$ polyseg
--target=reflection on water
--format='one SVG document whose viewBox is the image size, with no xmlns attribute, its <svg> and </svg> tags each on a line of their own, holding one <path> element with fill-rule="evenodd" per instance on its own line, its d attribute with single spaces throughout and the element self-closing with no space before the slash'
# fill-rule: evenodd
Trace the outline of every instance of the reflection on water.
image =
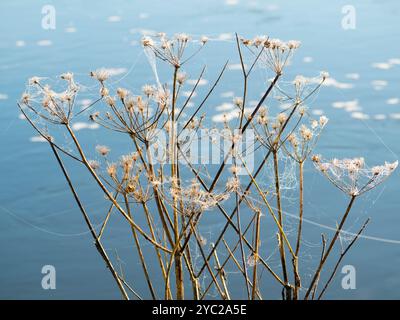
<svg viewBox="0 0 400 320">
<path fill-rule="evenodd" d="M 138 91 L 143 83 L 154 82 L 154 75 L 139 44 L 142 34 L 154 31 L 185 32 L 195 36 L 208 35 L 212 40 L 192 68 L 187 70 L 193 80 L 200 71 L 202 63 L 208 65 L 205 82 L 200 87 L 200 94 L 208 87 L 226 60 L 230 60 L 227 75 L 229 79 L 215 93 L 206 111 L 217 119 L 220 112 L 230 112 L 232 99 L 241 91 L 239 62 L 234 47 L 234 32 L 249 36 L 265 34 L 284 39 L 298 39 L 303 43 L 285 77 L 285 81 L 292 80 L 294 75 L 317 76 L 320 70 L 328 70 L 332 77 L 309 106 L 315 115 L 327 115 L 331 120 L 317 149 L 326 156 L 346 157 L 364 156 L 371 165 L 399 159 L 400 149 L 397 139 L 400 129 L 400 30 L 398 26 L 399 1 L 364 1 L 356 5 L 357 25 L 355 30 L 342 30 L 341 23 L 343 1 L 332 1 L 322 6 L 318 0 L 296 1 L 190 1 L 176 1 L 172 4 L 161 0 L 149 2 L 116 0 L 99 5 L 95 2 L 74 0 L 55 4 L 57 19 L 56 30 L 42 30 L 41 25 L 41 8 L 48 1 L 22 2 L 3 0 L 0 4 L 0 149 L 0 222 L 0 271 L 0 298 L 119 298 L 118 291 L 94 248 L 80 216 L 50 154 L 48 146 L 40 141 L 26 122 L 20 117 L 15 105 L 29 77 L 34 75 L 52 78 L 65 71 L 73 71 L 85 88 L 78 103 L 83 107 L 91 103 L 97 94 L 88 72 L 100 67 L 110 68 L 114 88 L 122 84 Z M 342 291 L 338 278 L 327 298 L 400 298 L 398 264 L 400 259 L 398 202 L 399 176 L 396 172 L 386 184 L 365 197 L 356 206 L 347 230 L 355 232 L 362 221 L 371 215 L 372 221 L 363 238 L 347 257 L 346 262 L 357 268 L 357 290 Z M 347 201 L 309 166 L 307 170 L 306 215 L 308 220 L 303 258 L 307 261 L 316 256 L 316 249 L 325 226 L 334 226 L 339 211 Z M 115 231 L 106 244 L 110 254 L 128 258 L 121 262 L 130 280 L 141 273 L 139 266 L 130 258 L 132 249 L 124 237 L 126 226 L 116 217 L 112 226 Z M 102 222 L 102 198 L 90 184 L 87 176 L 78 170 L 72 171 L 97 224 Z M 55 265 L 57 270 L 57 290 L 49 292 L 41 289 L 41 267 L 46 264 Z M 84 142 L 104 142 L 100 131 L 83 120 L 75 128 Z M 254 99 L 270 75 L 261 70 L 257 70 L 260 81 L 254 84 Z M 206 236 L 224 222 L 217 216 L 209 216 L 209 228 L 202 231 Z M 109 138 L 115 152 L 124 152 L 128 146 L 115 136 Z M 162 66 L 158 66 L 160 81 L 166 81 L 168 75 Z M 309 262 L 303 272 L 307 275 L 312 274 Z M 242 294 L 239 287 L 235 295 Z M 273 257 L 270 264 L 277 264 Z"/>
</svg>

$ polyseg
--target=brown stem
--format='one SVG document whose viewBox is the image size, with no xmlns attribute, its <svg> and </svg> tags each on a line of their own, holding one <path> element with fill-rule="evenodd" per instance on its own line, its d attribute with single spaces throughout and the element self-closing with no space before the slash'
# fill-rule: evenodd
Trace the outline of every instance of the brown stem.
<svg viewBox="0 0 400 320">
<path fill-rule="evenodd" d="M 254 300 L 256 295 L 257 289 L 257 280 L 258 278 L 257 273 L 258 259 L 259 255 L 260 237 L 260 225 L 261 211 L 258 211 L 257 214 L 255 229 L 256 230 L 255 239 L 255 243 L 254 248 L 255 246 L 254 257 L 253 280 L 252 289 L 252 300 Z"/>
<path fill-rule="evenodd" d="M 322 269 L 340 233 L 351 209 L 356 198 L 356 197 L 357 196 L 353 195 L 348 205 L 335 234 L 330 243 L 313 277 L 305 296 L 305 300 L 308 300 L 310 294 L 316 282 L 320 275 Z"/>
<path fill-rule="evenodd" d="M 142 250 L 140 242 L 135 228 L 131 225 L 131 230 L 134 238 L 135 244 L 141 263 L 146 280 L 147 283 L 153 300 L 156 300 L 156 296 L 155 293 L 148 270 Z M 123 195 L 126 208 L 128 215 L 132 220 L 132 216 L 131 212 L 127 195 L 124 193 Z"/>
<path fill-rule="evenodd" d="M 68 173 L 54 145 L 51 142 L 49 143 L 59 165 L 67 182 L 77 204 L 80 210 L 89 229 L 91 234 L 95 241 L 95 245 L 97 249 L 102 257 L 111 273 L 119 288 L 124 299 L 129 300 L 129 296 L 128 296 L 120 278 L 110 260 L 102 244 L 95 231 L 87 214 L 73 185 L 71 181 Z"/>
<path fill-rule="evenodd" d="M 299 295 L 299 290 L 301 287 L 301 279 L 299 274 L 298 259 L 299 252 L 301 243 L 302 228 L 303 216 L 303 204 L 304 182 L 303 177 L 304 161 L 300 161 L 299 164 L 299 219 L 297 236 L 297 240 L 295 252 L 295 256 L 292 260 L 293 264 L 294 280 L 294 299 L 297 300 Z"/>
<path fill-rule="evenodd" d="M 277 205 L 278 215 L 278 220 L 281 227 L 279 231 L 279 248 L 282 268 L 283 278 L 285 285 L 288 285 L 288 277 L 286 265 L 286 261 L 284 244 L 283 237 L 284 237 L 283 232 L 283 221 L 281 204 L 280 181 L 279 176 L 278 155 L 278 151 L 274 148 L 272 152 L 273 154 L 274 169 L 275 183 L 275 188 Z M 286 299 L 290 298 L 290 292 L 286 287 Z"/>
<path fill-rule="evenodd" d="M 370 219 L 367 219 L 367 220 L 363 225 L 357 234 L 352 240 L 345 250 L 341 253 L 339 258 L 332 272 L 332 273 L 318 297 L 318 300 L 320 300 L 327 289 L 329 285 L 333 279 L 340 264 L 344 257 L 350 249 L 359 238 L 361 234 L 364 230 L 369 222 Z"/>
</svg>

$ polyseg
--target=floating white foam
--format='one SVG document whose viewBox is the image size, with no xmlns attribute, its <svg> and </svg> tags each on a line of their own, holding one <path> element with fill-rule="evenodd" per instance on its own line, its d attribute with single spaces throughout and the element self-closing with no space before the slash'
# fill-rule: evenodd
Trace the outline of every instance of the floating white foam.
<svg viewBox="0 0 400 320">
<path fill-rule="evenodd" d="M 217 123 L 221 123 L 227 121 L 229 122 L 230 121 L 235 118 L 228 113 L 222 113 L 220 114 L 215 115 L 212 117 L 212 121 Z"/>
<path fill-rule="evenodd" d="M 360 77 L 361 76 L 357 73 L 348 73 L 347 75 L 346 73 L 346 78 L 353 80 L 358 80 Z"/>
<path fill-rule="evenodd" d="M 117 76 L 123 74 L 127 72 L 127 69 L 125 68 L 102 68 L 102 70 L 103 70 L 109 74 L 109 76 Z"/>
<path fill-rule="evenodd" d="M 400 59 L 398 58 L 392 58 L 388 60 L 388 63 L 392 65 L 400 65 Z"/>
<path fill-rule="evenodd" d="M 238 64 L 229 64 L 228 67 L 229 70 L 241 70 L 242 68 L 241 64 L 240 63 Z M 246 68 L 247 68 L 246 64 L 245 67 Z"/>
<path fill-rule="evenodd" d="M 41 41 L 37 41 L 37 45 L 40 46 L 50 46 L 52 45 L 52 41 L 50 40 L 39 40 Z"/>
<path fill-rule="evenodd" d="M 391 68 L 395 65 L 400 65 L 400 59 L 398 58 L 393 58 L 389 59 L 385 62 L 381 62 L 373 63 L 372 66 L 373 67 L 378 69 L 387 70 Z"/>
<path fill-rule="evenodd" d="M 225 4 L 231 6 L 237 5 L 239 2 L 238 0 L 225 0 Z"/>
<path fill-rule="evenodd" d="M 313 62 L 313 58 L 309 56 L 307 56 L 303 58 L 303 62 L 305 63 L 309 63 Z"/>
<path fill-rule="evenodd" d="M 371 82 L 372 87 L 373 85 L 374 90 L 381 90 L 385 87 L 387 86 L 388 82 L 384 80 L 375 80 Z"/>
<path fill-rule="evenodd" d="M 362 109 L 359 105 L 359 103 L 357 99 L 353 100 L 347 101 L 341 101 L 333 102 L 332 105 L 335 108 L 339 109 L 343 109 L 347 111 L 348 112 L 353 112 L 362 110 Z"/>
<path fill-rule="evenodd" d="M 268 5 L 264 8 L 268 11 L 275 11 L 279 9 L 279 6 L 275 4 L 270 4 Z"/>
<path fill-rule="evenodd" d="M 320 116 L 324 114 L 324 111 L 320 109 L 314 109 L 311 111 L 313 115 Z"/>
<path fill-rule="evenodd" d="M 234 119 L 239 117 L 239 111 L 237 110 L 232 110 L 232 111 L 219 114 L 216 115 L 212 117 L 212 121 L 217 123 L 220 122 L 228 121 L 228 122 Z"/>
<path fill-rule="evenodd" d="M 384 120 L 388 117 L 384 114 L 377 114 L 373 116 L 373 119 L 378 120 Z"/>
<path fill-rule="evenodd" d="M 92 99 L 83 99 L 77 102 L 79 103 L 84 107 L 85 107 L 91 104 L 93 101 Z"/>
<path fill-rule="evenodd" d="M 227 98 L 234 97 L 234 92 L 232 91 L 226 91 L 228 92 L 224 92 L 219 95 L 223 98 Z"/>
<path fill-rule="evenodd" d="M 7 100 L 8 99 L 8 95 L 6 94 L 1 94 L 0 92 L 0 100 Z"/>
<path fill-rule="evenodd" d="M 90 129 L 92 130 L 97 129 L 99 128 L 99 124 L 95 123 L 77 122 L 73 124 L 72 127 L 73 130 L 77 131 L 85 129 Z"/>
<path fill-rule="evenodd" d="M 391 68 L 393 66 L 389 63 L 385 62 L 377 62 L 379 63 L 374 63 L 373 62 L 372 67 L 375 68 L 383 70 L 387 70 Z"/>
<path fill-rule="evenodd" d="M 192 95 L 191 97 L 193 98 L 197 96 L 197 93 L 195 92 L 193 92 L 193 94 L 192 93 L 192 91 L 183 91 L 182 94 L 182 96 L 186 97 L 190 97 L 189 96 L 192 94 Z"/>
<path fill-rule="evenodd" d="M 34 136 L 29 139 L 31 142 L 36 142 L 34 143 L 39 142 L 46 142 L 47 140 L 41 136 Z"/>
<path fill-rule="evenodd" d="M 392 105 L 398 104 L 400 103 L 400 99 L 398 98 L 389 98 L 391 99 L 387 99 L 386 102 L 387 104 Z"/>
<path fill-rule="evenodd" d="M 16 46 L 19 47 L 24 47 L 26 45 L 25 41 L 21 40 L 17 40 L 16 42 Z"/>
<path fill-rule="evenodd" d="M 220 105 L 215 107 L 216 111 L 226 111 L 234 109 L 234 105 L 231 103 L 223 103 Z"/>
<path fill-rule="evenodd" d="M 228 122 L 234 119 L 239 118 L 240 114 L 241 114 L 239 109 L 235 109 L 228 112 L 224 112 L 216 115 L 212 117 L 212 121 L 215 122 L 221 122 L 228 121 Z M 249 108 L 245 108 L 244 110 L 245 114 L 247 114 L 251 113 L 252 110 Z"/>
<path fill-rule="evenodd" d="M 229 33 L 221 33 L 220 35 L 219 33 L 217 40 L 224 41 L 230 40 L 233 39 L 233 34 Z"/>
<path fill-rule="evenodd" d="M 145 12 L 139 14 L 139 19 L 146 19 L 150 16 L 149 15 L 148 13 L 143 13 Z"/>
<path fill-rule="evenodd" d="M 324 86 L 333 87 L 340 89 L 349 89 L 354 87 L 354 85 L 353 84 L 340 82 L 335 79 L 330 77 L 331 78 L 327 78 L 323 83 Z"/>
<path fill-rule="evenodd" d="M 121 21 L 121 17 L 116 15 L 112 16 L 109 16 L 107 20 L 109 22 L 117 22 Z"/>
<path fill-rule="evenodd" d="M 400 113 L 392 113 L 394 114 L 390 114 L 390 118 L 394 119 L 395 120 L 400 120 Z"/>
<path fill-rule="evenodd" d="M 361 112 L 353 112 L 352 114 L 351 112 L 351 117 L 355 119 L 362 120 L 368 120 L 370 118 L 369 115 L 366 114 Z"/>
<path fill-rule="evenodd" d="M 136 34 L 138 33 L 144 36 L 150 36 L 155 35 L 158 33 L 155 30 L 139 28 L 133 28 L 128 31 L 132 34 Z"/>
<path fill-rule="evenodd" d="M 199 84 L 198 82 L 198 86 L 202 86 L 208 84 L 208 80 L 204 79 L 200 79 Z M 196 84 L 198 79 L 188 79 L 187 82 L 190 85 L 194 85 Z"/>
<path fill-rule="evenodd" d="M 65 28 L 65 32 L 68 33 L 73 33 L 77 32 L 77 29 L 74 27 L 70 26 L 70 27 Z"/>
</svg>

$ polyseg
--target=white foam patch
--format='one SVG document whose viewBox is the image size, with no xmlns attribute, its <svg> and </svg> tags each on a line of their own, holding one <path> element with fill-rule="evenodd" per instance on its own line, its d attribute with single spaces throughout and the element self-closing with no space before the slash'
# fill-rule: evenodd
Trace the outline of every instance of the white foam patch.
<svg viewBox="0 0 400 320">
<path fill-rule="evenodd" d="M 183 91 L 182 94 L 183 95 L 181 96 L 188 97 L 191 95 L 192 99 L 193 98 L 197 96 L 197 93 L 195 92 L 192 93 L 192 91 Z"/>
<path fill-rule="evenodd" d="M 215 110 L 218 111 L 226 111 L 234 109 L 234 105 L 231 103 L 222 103 L 222 104 L 215 107 Z"/>
<path fill-rule="evenodd" d="M 400 65 L 400 59 L 398 58 L 392 58 L 390 59 L 389 59 L 385 62 L 380 62 L 374 63 L 373 62 L 372 67 L 383 70 L 387 70 L 392 68 L 392 67 L 396 65 Z"/>
<path fill-rule="evenodd" d="M 312 114 L 318 116 L 320 116 L 324 114 L 324 111 L 320 109 L 314 109 L 313 111 L 312 109 Z"/>
<path fill-rule="evenodd" d="M 398 98 L 390 98 L 386 100 L 386 103 L 390 105 L 400 104 L 400 99 Z"/>
<path fill-rule="evenodd" d="M 240 3 L 239 2 L 238 0 L 225 0 L 225 4 L 229 6 L 234 6 Z"/>
<path fill-rule="evenodd" d="M 234 96 L 234 92 L 232 91 L 226 91 L 228 92 L 224 92 L 220 94 L 220 97 L 225 98 L 235 97 Z"/>
<path fill-rule="evenodd" d="M 92 99 L 84 99 L 77 102 L 82 105 L 84 107 L 85 107 L 91 104 L 93 101 Z"/>
<path fill-rule="evenodd" d="M 309 63 L 313 62 L 313 58 L 309 56 L 307 56 L 303 58 L 303 62 L 305 63 Z"/>
<path fill-rule="evenodd" d="M 370 118 L 369 115 L 366 114 L 361 112 L 353 112 L 352 114 L 351 112 L 351 117 L 358 120 L 368 120 Z"/>
<path fill-rule="evenodd" d="M 132 34 L 136 34 L 138 33 L 144 36 L 152 36 L 157 34 L 157 32 L 155 30 L 139 28 L 133 28 L 128 31 Z"/>
<path fill-rule="evenodd" d="M 357 73 L 348 73 L 347 75 L 346 73 L 346 78 L 353 80 L 357 80 L 360 79 L 360 75 Z"/>
<path fill-rule="evenodd" d="M 232 110 L 228 112 L 224 112 L 213 116 L 212 119 L 213 123 L 214 122 L 220 123 L 226 121 L 228 122 L 234 119 L 240 118 L 239 117 L 241 112 L 239 111 L 241 110 L 235 109 L 237 110 Z M 248 108 L 245 108 L 244 110 L 245 114 L 247 114 L 251 113 L 252 110 Z"/>
<path fill-rule="evenodd" d="M 388 60 L 388 63 L 392 65 L 400 65 L 400 58 L 392 58 Z"/>
<path fill-rule="evenodd" d="M 208 84 L 208 80 L 204 79 L 200 79 L 199 84 L 198 82 L 198 86 L 203 86 Z M 190 79 L 186 81 L 188 82 L 187 83 L 190 85 L 195 85 L 197 83 L 198 79 Z"/>
<path fill-rule="evenodd" d="M 279 8 L 279 6 L 275 4 L 270 4 L 268 5 L 264 8 L 268 11 L 277 11 Z"/>
<path fill-rule="evenodd" d="M 393 66 L 389 63 L 383 62 L 376 62 L 378 63 L 374 63 L 373 62 L 372 67 L 375 68 L 383 70 L 387 70 L 391 68 Z"/>
<path fill-rule="evenodd" d="M 102 68 L 102 70 L 106 71 L 109 75 L 110 76 L 116 76 L 126 73 L 128 70 L 125 68 Z"/>
<path fill-rule="evenodd" d="M 219 33 L 217 40 L 224 41 L 232 40 L 233 38 L 233 34 L 231 33 L 221 33 L 220 35 Z"/>
<path fill-rule="evenodd" d="M 29 139 L 32 142 L 38 143 L 39 141 L 39 143 L 42 142 L 47 142 L 47 140 L 41 136 L 34 136 Z"/>
<path fill-rule="evenodd" d="M 65 28 L 65 32 L 68 33 L 73 33 L 77 32 L 77 29 L 76 28 L 71 26 L 72 27 L 69 27 Z"/>
<path fill-rule="evenodd" d="M 50 46 L 52 45 L 52 41 L 50 40 L 41 40 L 37 42 L 37 45 L 40 46 Z"/>
<path fill-rule="evenodd" d="M 372 87 L 373 85 L 374 90 L 378 90 L 378 91 L 383 89 L 383 88 L 387 86 L 388 82 L 384 80 L 375 80 L 371 82 Z"/>
<path fill-rule="evenodd" d="M 112 16 L 109 16 L 107 19 L 108 22 L 119 22 L 121 21 L 121 17 L 116 15 Z"/>
<path fill-rule="evenodd" d="M 17 47 L 24 47 L 26 45 L 25 41 L 21 40 L 17 40 L 15 44 Z"/>
<path fill-rule="evenodd" d="M 228 113 L 224 113 L 218 114 L 212 117 L 212 121 L 217 123 L 221 123 L 226 121 L 228 122 L 238 117 L 239 116 L 235 113 L 227 112 Z"/>
<path fill-rule="evenodd" d="M 354 85 L 350 83 L 348 83 L 340 82 L 335 79 L 330 77 L 331 78 L 327 78 L 323 83 L 324 86 L 330 87 L 334 87 L 340 89 L 350 89 L 354 87 Z"/>
<path fill-rule="evenodd" d="M 99 124 L 95 123 L 77 122 L 73 124 L 72 127 L 73 130 L 77 131 L 81 130 L 86 129 L 94 130 L 99 128 L 100 127 Z"/>
<path fill-rule="evenodd" d="M 373 119 L 376 120 L 384 120 L 388 117 L 384 114 L 377 114 L 373 116 Z"/>
<path fill-rule="evenodd" d="M 149 18 L 149 14 L 147 13 L 142 12 L 142 13 L 139 14 L 139 19 L 145 19 Z"/>
<path fill-rule="evenodd" d="M 350 112 L 361 111 L 362 109 L 359 105 L 359 103 L 357 99 L 353 100 L 347 101 L 341 101 L 333 102 L 332 105 L 335 108 L 339 109 L 343 109 L 348 112 Z"/>
<path fill-rule="evenodd" d="M 228 70 L 242 70 L 242 67 L 240 63 L 238 64 L 229 64 L 228 66 Z M 244 67 L 247 68 L 246 64 Z"/>
<path fill-rule="evenodd" d="M 0 93 L 0 100 L 7 100 L 8 99 L 8 95 L 6 94 L 4 94 Z"/>
<path fill-rule="evenodd" d="M 400 120 L 400 113 L 392 113 L 394 114 L 390 114 L 390 118 L 394 119 L 395 120 Z"/>
</svg>

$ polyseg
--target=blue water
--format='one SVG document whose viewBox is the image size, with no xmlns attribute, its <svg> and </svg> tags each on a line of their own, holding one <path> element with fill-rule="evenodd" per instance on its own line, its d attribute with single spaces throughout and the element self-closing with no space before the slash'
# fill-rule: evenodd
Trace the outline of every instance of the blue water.
<svg viewBox="0 0 400 320">
<path fill-rule="evenodd" d="M 400 30 L 399 25 L 400 3 L 394 0 L 378 1 L 368 0 L 356 3 L 356 30 L 344 30 L 341 25 L 343 1 L 320 2 L 316 0 L 294 1 L 240 1 L 234 6 L 219 0 L 168 1 L 27 1 L 1 0 L 0 6 L 0 298 L 13 299 L 33 298 L 48 299 L 108 299 L 119 298 L 119 293 L 97 252 L 47 145 L 29 141 L 35 134 L 27 122 L 19 119 L 16 102 L 30 77 L 35 75 L 52 79 L 64 71 L 73 71 L 78 81 L 89 87 L 95 85 L 88 75 L 89 71 L 102 67 L 127 69 L 120 75 L 113 77 L 115 87 L 121 85 L 137 90 L 145 83 L 154 81 L 154 77 L 139 44 L 143 29 L 170 33 L 184 32 L 194 36 L 207 35 L 213 39 L 196 59 L 195 66 L 188 70 L 193 79 L 203 65 L 208 64 L 206 78 L 211 82 L 227 59 L 233 64 L 238 63 L 234 40 L 224 34 L 238 33 L 250 37 L 261 34 L 284 39 L 299 39 L 302 44 L 285 76 L 290 80 L 296 73 L 314 77 L 322 70 L 326 70 L 340 83 L 351 84 L 351 88 L 324 87 L 309 105 L 311 110 L 320 110 L 331 119 L 318 146 L 318 152 L 330 157 L 364 156 L 370 165 L 399 159 L 400 106 L 400 65 L 393 63 L 386 69 L 373 67 L 374 63 L 384 63 L 391 59 L 400 59 Z M 326 298 L 363 299 L 400 299 L 400 274 L 398 270 L 400 259 L 399 173 L 397 171 L 385 184 L 360 199 L 346 228 L 354 233 L 367 217 L 373 218 L 364 235 L 371 237 L 361 239 L 345 259 L 345 264 L 354 265 L 357 271 L 357 290 L 342 290 L 339 273 Z M 347 203 L 345 197 L 310 167 L 306 166 L 306 218 L 313 222 L 332 227 Z M 116 216 L 105 246 L 114 259 L 118 252 L 129 281 L 141 278 L 140 266 L 130 254 L 133 250 L 126 225 Z M 100 223 L 103 216 L 101 195 L 82 171 L 71 167 L 71 173 L 93 215 L 94 223 Z M 330 232 L 314 224 L 305 224 L 306 234 L 303 254 L 305 279 L 311 272 L 310 257 L 317 258 L 321 232 Z M 228 70 L 229 80 L 218 89 L 206 112 L 215 113 L 213 106 L 230 100 L 219 95 L 227 91 L 241 92 L 240 71 Z M 43 290 L 41 286 L 41 267 L 46 264 L 55 265 L 57 272 L 57 290 Z M 56 10 L 56 30 L 45 30 L 41 27 L 42 5 L 53 4 Z M 102 130 L 83 130 L 78 133 L 84 144 L 92 147 L 98 143 L 106 143 Z M 355 119 L 350 112 L 332 107 L 333 102 L 357 100 L 365 120 Z M 125 151 L 124 141 L 115 136 L 107 138 L 113 143 L 113 152 Z M 224 221 L 213 215 L 208 232 L 220 227 Z M 94 97 L 94 88 L 82 93 L 82 99 Z M 133 281 L 138 291 L 145 291 L 143 283 Z M 258 69 L 257 76 L 265 81 L 269 76 Z M 161 79 L 167 80 L 166 69 L 160 68 Z M 241 296 L 243 287 L 235 289 L 236 298 Z M 373 81 L 387 81 L 378 89 Z M 375 120 L 377 114 L 384 115 L 384 120 Z M 277 268 L 278 261 L 274 258 L 271 262 Z M 253 85 L 261 89 L 261 82 Z"/>
</svg>

